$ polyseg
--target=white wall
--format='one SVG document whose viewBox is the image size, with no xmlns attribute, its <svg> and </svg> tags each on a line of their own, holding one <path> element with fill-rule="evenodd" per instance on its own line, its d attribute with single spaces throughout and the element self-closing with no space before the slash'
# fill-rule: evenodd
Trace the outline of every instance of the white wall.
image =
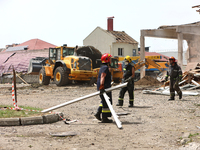
<svg viewBox="0 0 200 150">
<path fill-rule="evenodd" d="M 108 33 L 104 31 L 99 27 L 97 27 L 92 33 L 83 40 L 83 45 L 86 46 L 90 45 L 95 47 L 96 48 L 101 51 L 102 54 L 107 53 L 111 53 L 113 55 L 111 52 L 112 48 L 112 43 L 116 41 L 114 37 L 115 36 L 110 36 L 109 33 Z"/>
<path fill-rule="evenodd" d="M 124 53 L 123 56 L 130 55 L 128 56 L 133 56 L 133 49 L 136 49 L 136 54 L 138 54 L 138 48 L 137 44 L 132 45 L 134 44 L 122 43 L 113 43 L 113 54 L 111 55 L 116 56 L 118 56 L 118 48 L 123 48 L 124 49 Z"/>
<path fill-rule="evenodd" d="M 110 53 L 113 56 L 118 56 L 118 48 L 123 48 L 124 50 L 124 56 L 128 55 L 132 56 L 133 54 L 133 49 L 136 49 L 136 53 L 138 56 L 138 44 L 119 43 L 116 43 L 116 37 L 110 33 L 107 32 L 99 27 L 97 27 L 94 31 L 87 36 L 83 41 L 83 45 L 86 46 L 90 45 L 95 47 L 96 48 L 101 51 L 102 54 L 106 53 Z"/>
</svg>

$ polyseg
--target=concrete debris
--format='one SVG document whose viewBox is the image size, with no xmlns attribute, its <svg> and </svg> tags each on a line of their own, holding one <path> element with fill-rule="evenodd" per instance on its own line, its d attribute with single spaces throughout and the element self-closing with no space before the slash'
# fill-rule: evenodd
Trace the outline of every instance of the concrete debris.
<svg viewBox="0 0 200 150">
<path fill-rule="evenodd" d="M 79 120 L 72 120 L 70 121 L 65 121 L 65 124 L 70 124 L 74 122 L 77 122 Z"/>
<path fill-rule="evenodd" d="M 183 133 L 182 138 L 189 138 L 190 134 L 190 132 L 185 132 L 187 133 Z"/>
<path fill-rule="evenodd" d="M 200 126 L 195 126 L 199 129 L 200 129 Z"/>
<path fill-rule="evenodd" d="M 183 142 L 183 146 L 178 149 L 179 150 L 200 150 L 200 144 L 195 142 L 188 143 L 187 145 L 184 144 L 186 140 L 184 138 Z M 181 144 L 182 144 L 182 143 L 181 142 Z"/>
<path fill-rule="evenodd" d="M 60 137 L 73 136 L 77 135 L 77 133 L 72 131 L 67 131 L 69 132 L 62 132 L 50 133 L 50 135 L 56 137 Z"/>
<path fill-rule="evenodd" d="M 118 116 L 121 116 L 127 115 L 131 114 L 127 112 L 123 112 L 121 113 L 117 113 Z"/>
<path fill-rule="evenodd" d="M 188 138 L 184 138 L 179 142 L 183 145 L 184 145 L 191 140 Z"/>
</svg>

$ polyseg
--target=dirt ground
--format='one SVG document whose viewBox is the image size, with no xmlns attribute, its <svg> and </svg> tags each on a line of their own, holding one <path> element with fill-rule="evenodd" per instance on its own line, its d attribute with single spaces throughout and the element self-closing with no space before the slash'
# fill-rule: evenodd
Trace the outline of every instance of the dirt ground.
<svg viewBox="0 0 200 150">
<path fill-rule="evenodd" d="M 64 117 L 72 120 L 77 119 L 78 121 L 68 125 L 61 121 L 52 124 L 48 124 L 25 126 L 20 126 L 0 127 L 0 149 L 7 150 L 18 149 L 23 150 L 32 149 L 37 150 L 41 149 L 48 150 L 54 149 L 79 150 L 130 150 L 134 149 L 143 150 L 167 150 L 185 148 L 180 144 L 183 134 L 188 133 L 195 135 L 190 140 L 190 142 L 200 143 L 200 135 L 197 135 L 200 131 L 196 126 L 200 126 L 199 116 L 200 116 L 199 96 L 184 97 L 180 102 L 177 96 L 175 101 L 167 101 L 168 96 L 142 94 L 142 89 L 153 89 L 156 87 L 148 86 L 149 87 L 136 85 L 135 96 L 135 108 L 128 108 L 128 93 L 125 97 L 124 107 L 119 107 L 115 106 L 117 102 L 119 90 L 112 91 L 113 99 L 113 104 L 114 110 L 118 113 L 126 112 L 130 115 L 120 116 L 119 118 L 122 123 L 123 129 L 119 130 L 115 123 L 107 124 L 99 123 L 99 121 L 95 119 L 94 114 L 98 107 L 100 100 L 98 96 L 85 100 L 60 108 L 54 111 L 64 113 Z M 86 85 L 72 85 L 61 87 L 52 84 L 50 85 L 37 88 L 29 87 L 22 87 L 17 90 L 18 96 L 18 105 L 38 107 L 45 109 L 74 99 L 97 91 L 95 86 L 90 87 Z M 0 104 L 8 105 L 12 105 L 11 88 L 0 85 Z M 67 132 L 71 131 L 75 132 L 79 135 L 66 137 L 52 137 L 49 133 L 60 132 Z"/>
</svg>

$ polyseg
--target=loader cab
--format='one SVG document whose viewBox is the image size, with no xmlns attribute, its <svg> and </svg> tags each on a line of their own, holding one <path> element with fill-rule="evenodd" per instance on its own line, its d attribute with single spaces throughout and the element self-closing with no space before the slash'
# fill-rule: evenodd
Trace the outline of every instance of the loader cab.
<svg viewBox="0 0 200 150">
<path fill-rule="evenodd" d="M 56 60 L 60 60 L 61 56 L 61 49 L 59 48 L 49 48 L 49 57 L 51 61 L 53 61 L 54 64 L 56 61 Z"/>
<path fill-rule="evenodd" d="M 118 58 L 111 58 L 111 62 L 110 67 L 113 68 L 118 68 L 118 61 L 119 63 Z M 97 59 L 96 61 L 96 65 L 97 63 L 100 68 L 101 64 L 102 66 L 101 59 Z"/>
<path fill-rule="evenodd" d="M 74 48 L 68 47 L 61 47 L 63 48 L 62 52 L 63 50 L 62 57 L 74 55 Z"/>
<path fill-rule="evenodd" d="M 117 58 L 111 58 L 111 68 L 118 68 L 118 62 L 119 62 Z"/>
<path fill-rule="evenodd" d="M 53 48 L 49 48 L 49 55 L 50 61 L 51 59 L 54 63 L 58 60 L 63 60 L 65 56 L 69 56 L 74 55 L 74 48 L 72 47 L 61 46 L 59 47 Z"/>
</svg>

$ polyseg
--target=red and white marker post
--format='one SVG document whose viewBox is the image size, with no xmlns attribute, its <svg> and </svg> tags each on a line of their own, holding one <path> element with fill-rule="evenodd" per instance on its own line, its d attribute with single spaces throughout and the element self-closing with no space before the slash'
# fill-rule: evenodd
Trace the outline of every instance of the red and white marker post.
<svg viewBox="0 0 200 150">
<path fill-rule="evenodd" d="M 13 66 L 13 75 L 12 88 L 12 94 L 13 104 L 15 108 L 14 110 L 20 110 L 20 109 L 17 104 L 17 98 L 16 85 L 16 74 Z"/>
</svg>

